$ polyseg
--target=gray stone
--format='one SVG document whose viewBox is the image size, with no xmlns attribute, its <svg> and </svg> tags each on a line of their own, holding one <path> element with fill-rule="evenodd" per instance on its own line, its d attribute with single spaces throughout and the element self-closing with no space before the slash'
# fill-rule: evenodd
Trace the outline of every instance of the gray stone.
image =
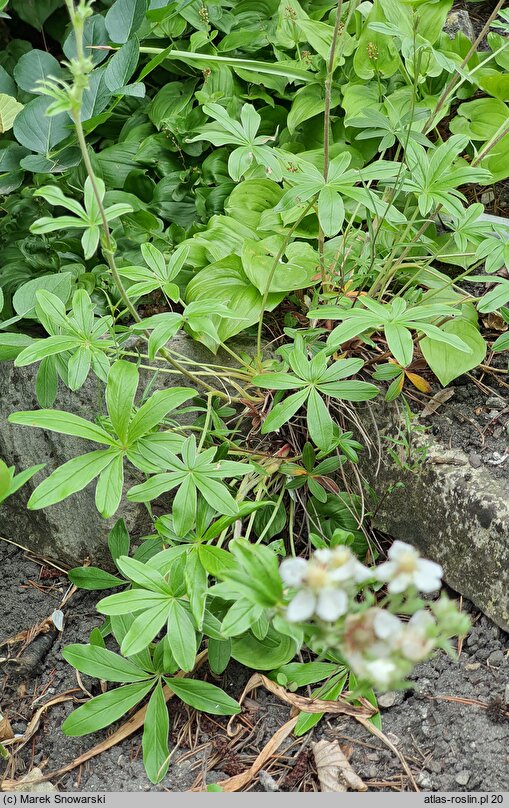
<svg viewBox="0 0 509 808">
<path fill-rule="evenodd" d="M 380 695 L 378 698 L 378 703 L 381 708 L 387 709 L 395 705 L 402 703 L 403 699 L 403 693 L 400 691 L 390 691 Z"/>
<path fill-rule="evenodd" d="M 35 394 L 35 381 L 37 366 L 15 368 L 11 362 L 0 362 L 0 388 L 2 392 L 0 407 L 0 457 L 19 471 L 36 464 L 46 463 L 46 467 L 16 494 L 3 503 L 1 514 L 1 534 L 17 542 L 40 556 L 74 565 L 80 564 L 87 558 L 96 563 L 108 563 L 107 535 L 117 518 L 123 517 L 135 538 L 151 531 L 148 513 L 143 505 L 127 502 L 124 496 L 120 510 L 113 519 L 104 520 L 96 510 L 94 499 L 95 483 L 60 503 L 39 511 L 28 511 L 26 505 L 33 490 L 53 470 L 75 456 L 93 450 L 97 445 L 77 438 L 9 423 L 6 418 L 14 411 L 39 409 Z M 61 384 L 55 407 L 93 420 L 104 404 L 103 386 L 92 374 L 83 387 L 74 393 Z M 232 367 L 235 363 L 228 354 L 223 352 L 215 356 L 204 346 L 185 336 L 177 336 L 170 346 L 182 356 L 201 364 L 206 363 Z M 195 386 L 180 374 L 159 373 L 151 389 L 179 386 Z M 252 340 L 248 343 L 240 340 L 231 346 L 240 351 L 253 353 Z M 140 391 L 144 388 L 154 375 L 148 371 L 140 371 Z M 207 380 L 219 389 L 225 389 L 224 382 L 212 376 Z M 140 479 L 127 474 L 125 491 Z"/>
<path fill-rule="evenodd" d="M 455 777 L 455 782 L 462 786 L 467 785 L 471 775 L 469 771 L 467 770 L 461 770 Z"/>
<path fill-rule="evenodd" d="M 504 703 L 507 705 L 509 705 L 509 683 L 507 683 L 505 687 L 504 694 Z"/>
<path fill-rule="evenodd" d="M 468 457 L 469 463 L 473 468 L 480 468 L 483 464 L 482 459 L 480 455 L 474 452 L 471 452 Z"/>
<path fill-rule="evenodd" d="M 472 43 L 475 39 L 475 33 L 473 25 L 467 10 L 454 10 L 448 14 L 443 31 L 453 40 L 459 32 L 463 33 Z"/>
<path fill-rule="evenodd" d="M 505 656 L 502 650 L 499 649 L 492 652 L 489 656 L 487 661 L 489 665 L 495 667 L 499 667 L 504 664 L 505 660 Z"/>
<path fill-rule="evenodd" d="M 418 547 L 423 555 L 443 565 L 445 581 L 455 590 L 469 599 L 505 631 L 509 630 L 509 464 L 493 470 L 489 465 L 475 468 L 468 462 L 468 456 L 460 449 L 447 449 L 428 433 L 413 432 L 412 441 L 415 450 L 426 446 L 426 459 L 411 471 L 397 466 L 384 451 L 378 458 L 377 446 L 380 436 L 395 437 L 404 428 L 395 407 L 373 403 L 358 409 L 358 415 L 371 439 L 371 450 L 361 453 L 360 470 L 369 486 L 374 527 L 394 538 L 406 541 Z M 508 476 L 501 476 L 500 468 L 507 469 Z"/>
<path fill-rule="evenodd" d="M 493 396 L 488 398 L 487 398 L 485 403 L 486 407 L 490 407 L 494 410 L 501 410 L 505 409 L 507 405 L 507 401 L 504 401 L 504 399 L 498 396 Z"/>
</svg>

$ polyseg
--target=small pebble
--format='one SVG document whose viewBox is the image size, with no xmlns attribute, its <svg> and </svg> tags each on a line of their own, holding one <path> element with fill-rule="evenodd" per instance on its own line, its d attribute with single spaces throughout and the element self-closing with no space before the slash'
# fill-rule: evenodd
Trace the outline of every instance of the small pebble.
<svg viewBox="0 0 509 808">
<path fill-rule="evenodd" d="M 506 402 L 501 398 L 497 396 L 493 396 L 486 399 L 485 405 L 490 408 L 496 410 L 503 410 L 506 406 Z"/>
<path fill-rule="evenodd" d="M 470 778 L 470 772 L 467 770 L 462 770 L 457 774 L 454 781 L 460 785 L 467 785 L 468 782 Z"/>
<path fill-rule="evenodd" d="M 505 687 L 504 697 L 504 701 L 506 705 L 509 705 L 509 682 Z"/>
<path fill-rule="evenodd" d="M 425 789 L 432 788 L 432 780 L 429 774 L 423 771 L 417 776 L 417 783 Z"/>
<path fill-rule="evenodd" d="M 481 666 L 481 662 L 475 662 L 473 663 L 469 663 L 465 664 L 465 669 L 469 671 L 474 671 L 478 670 Z"/>
<path fill-rule="evenodd" d="M 491 653 L 488 658 L 488 664 L 492 666 L 498 667 L 504 664 L 505 658 L 504 652 L 500 650 L 496 650 Z"/>
<path fill-rule="evenodd" d="M 484 464 L 480 455 L 474 452 L 471 452 L 468 458 L 470 466 L 474 468 L 479 468 Z"/>
<path fill-rule="evenodd" d="M 394 746 L 398 746 L 400 742 L 400 738 L 398 736 L 391 732 L 387 732 L 386 735 L 387 738 Z"/>
<path fill-rule="evenodd" d="M 378 704 L 383 708 L 390 708 L 395 704 L 397 696 L 396 692 L 390 691 L 380 695 L 378 698 Z"/>
</svg>

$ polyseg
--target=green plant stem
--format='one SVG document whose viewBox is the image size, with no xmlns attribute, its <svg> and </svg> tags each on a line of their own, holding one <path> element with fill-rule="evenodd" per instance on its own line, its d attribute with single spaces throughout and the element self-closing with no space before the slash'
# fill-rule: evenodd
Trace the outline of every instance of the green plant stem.
<svg viewBox="0 0 509 808">
<path fill-rule="evenodd" d="M 460 78 L 459 74 L 454 74 L 442 93 L 434 109 L 426 121 L 421 132 L 426 133 L 433 128 L 435 119 L 443 107 L 452 91 L 456 86 Z M 507 0 L 499 0 L 482 29 L 469 50 L 460 65 L 460 69 L 463 69 L 467 64 L 488 32 L 491 24 L 505 4 Z"/>
<path fill-rule="evenodd" d="M 261 366 L 262 358 L 262 344 L 263 318 L 269 294 L 270 294 L 270 287 L 279 263 L 287 247 L 294 232 L 310 210 L 314 203 L 314 198 L 308 204 L 303 212 L 289 230 L 275 258 L 269 274 L 262 298 L 260 319 L 258 327 L 257 340 L 257 361 Z"/>
</svg>

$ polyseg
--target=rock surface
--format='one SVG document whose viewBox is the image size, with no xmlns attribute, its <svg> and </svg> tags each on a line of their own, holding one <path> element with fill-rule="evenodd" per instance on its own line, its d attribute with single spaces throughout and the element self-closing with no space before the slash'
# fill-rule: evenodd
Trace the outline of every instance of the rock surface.
<svg viewBox="0 0 509 808">
<path fill-rule="evenodd" d="M 87 558 L 96 563 L 108 563 L 107 535 L 117 518 L 123 517 L 134 536 L 144 535 L 150 528 L 150 520 L 144 505 L 128 502 L 124 497 L 120 510 L 112 520 L 104 520 L 97 512 L 94 501 L 95 483 L 60 503 L 40 511 L 28 511 L 26 505 L 34 488 L 56 468 L 77 455 L 97 448 L 95 444 L 73 437 L 8 423 L 7 418 L 14 411 L 39 408 L 35 394 L 35 381 L 37 366 L 15 368 L 11 362 L 1 362 L 0 367 L 0 388 L 2 392 L 0 407 L 0 457 L 19 471 L 36 464 L 46 463 L 46 467 L 16 494 L 6 501 L 1 509 L 0 535 L 12 539 L 40 556 L 72 564 L 80 564 Z M 54 407 L 90 419 L 99 413 L 104 400 L 102 386 L 92 374 L 83 387 L 74 393 L 61 384 Z M 171 348 L 182 356 L 199 363 L 210 363 L 231 366 L 235 363 L 227 353 L 215 356 L 202 345 L 185 336 L 178 336 L 172 341 Z M 180 375 L 160 373 L 151 389 L 173 386 L 194 386 Z M 144 388 L 153 374 L 147 371 L 140 373 L 140 391 Z M 241 351 L 248 351 L 250 346 L 240 340 L 233 347 Z M 211 383 L 224 389 L 224 383 L 212 377 Z M 134 484 L 133 477 L 126 479 L 126 489 Z"/>
<path fill-rule="evenodd" d="M 427 557 L 443 565 L 446 582 L 455 590 L 468 598 L 502 628 L 509 631 L 509 477 L 496 474 L 488 465 L 478 469 L 470 463 L 468 455 L 459 448 L 447 449 L 428 433 L 417 433 L 412 436 L 415 451 L 408 464 L 411 468 L 420 447 L 426 446 L 425 458 L 412 470 L 399 468 L 384 451 L 379 461 L 375 449 L 370 455 L 365 451 L 361 460 L 361 469 L 373 492 L 372 502 L 374 526 L 390 536 L 414 544 Z M 377 424 L 384 445 L 384 437 L 397 435 L 398 429 L 395 407 L 371 404 L 371 416 L 364 412 L 364 425 L 374 433 L 373 423 Z"/>
<path fill-rule="evenodd" d="M 448 16 L 443 30 L 451 39 L 455 38 L 456 34 L 460 32 L 467 36 L 470 41 L 473 42 L 475 38 L 475 32 L 469 13 L 465 10 L 461 9 L 451 11 Z"/>
</svg>

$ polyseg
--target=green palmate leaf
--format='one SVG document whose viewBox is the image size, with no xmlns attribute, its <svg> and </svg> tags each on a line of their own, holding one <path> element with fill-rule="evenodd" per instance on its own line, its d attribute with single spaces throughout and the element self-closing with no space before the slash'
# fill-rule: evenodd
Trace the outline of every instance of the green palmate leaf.
<svg viewBox="0 0 509 808">
<path fill-rule="evenodd" d="M 143 435 L 149 432 L 156 426 L 167 416 L 169 412 L 176 408 L 196 395 L 196 391 L 191 388 L 175 387 L 171 389 L 158 391 L 151 396 L 142 406 L 133 417 L 129 425 L 128 436 L 130 441 L 135 441 Z"/>
<path fill-rule="evenodd" d="M 175 599 L 171 601 L 167 614 L 167 633 L 168 641 L 173 657 L 182 670 L 190 671 L 194 668 L 196 653 L 196 633 L 192 622 L 186 609 L 179 601 Z"/>
<path fill-rule="evenodd" d="M 260 617 L 263 612 L 263 607 L 252 603 L 249 599 L 240 599 L 231 606 L 221 624 L 221 633 L 226 637 L 231 637 L 238 636 L 248 631 L 256 620 Z"/>
<path fill-rule="evenodd" d="M 169 725 L 169 715 L 161 683 L 158 681 L 149 701 L 145 717 L 142 745 L 144 766 L 150 781 L 155 784 L 161 781 L 168 770 L 170 759 L 168 747 Z"/>
<path fill-rule="evenodd" d="M 47 357 L 66 352 L 75 349 L 80 346 L 81 342 L 80 338 L 75 336 L 65 336 L 55 335 L 42 340 L 37 341 L 20 353 L 16 359 L 15 364 L 18 367 L 26 366 L 42 360 Z"/>
<path fill-rule="evenodd" d="M 179 698 L 187 704 L 196 709 L 214 715 L 231 715 L 238 714 L 241 709 L 239 704 L 218 687 L 209 683 L 193 679 L 173 678 L 164 679 L 168 685 Z"/>
<path fill-rule="evenodd" d="M 71 644 L 62 650 L 62 657 L 80 672 L 96 678 L 119 683 L 140 682 L 145 680 L 150 676 L 131 661 L 105 648 L 94 645 Z"/>
<path fill-rule="evenodd" d="M 112 462 L 115 456 L 110 450 L 97 450 L 68 461 L 57 469 L 35 489 L 28 502 L 28 507 L 33 510 L 38 510 L 57 503 L 84 488 Z"/>
<path fill-rule="evenodd" d="M 465 319 L 459 318 L 442 325 L 442 330 L 459 338 L 469 347 L 471 352 L 467 353 L 451 345 L 425 337 L 420 343 L 422 352 L 428 364 L 443 386 L 479 365 L 485 358 L 487 346 L 477 327 Z"/>
<path fill-rule="evenodd" d="M 100 730 L 119 719 L 144 698 L 153 686 L 153 681 L 141 683 L 128 684 L 91 699 L 76 710 L 65 720 L 62 726 L 62 731 L 69 736 L 80 736 Z"/>
<path fill-rule="evenodd" d="M 91 567 L 79 567 L 72 569 L 68 572 L 68 576 L 72 583 L 79 588 L 90 590 L 99 590 L 113 588 L 127 583 L 119 578 L 99 568 L 90 566 Z"/>
</svg>

